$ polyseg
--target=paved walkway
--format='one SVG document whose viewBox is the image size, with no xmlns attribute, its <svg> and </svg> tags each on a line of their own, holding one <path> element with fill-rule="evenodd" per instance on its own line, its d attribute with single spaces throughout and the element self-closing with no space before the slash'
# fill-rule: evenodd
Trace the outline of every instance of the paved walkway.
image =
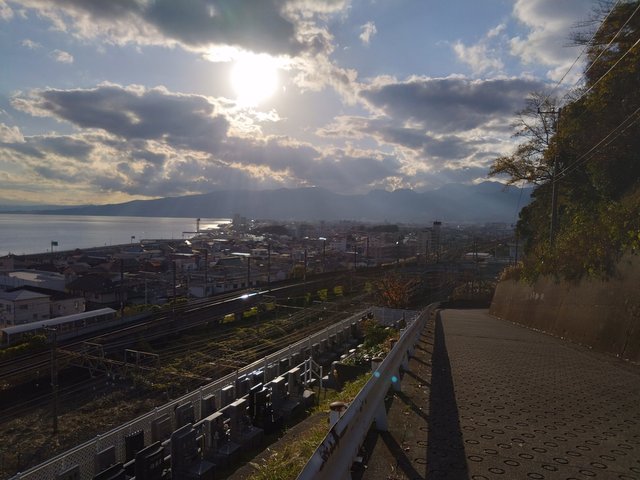
<svg viewBox="0 0 640 480">
<path fill-rule="evenodd" d="M 423 332 L 410 368 L 402 379 L 402 392 L 390 398 L 389 419 L 390 431 L 369 436 L 366 447 L 367 467 L 362 476 L 363 480 L 436 479 L 599 479 L 640 480 L 640 368 L 565 341 L 491 317 L 486 310 L 445 310 Z"/>
</svg>

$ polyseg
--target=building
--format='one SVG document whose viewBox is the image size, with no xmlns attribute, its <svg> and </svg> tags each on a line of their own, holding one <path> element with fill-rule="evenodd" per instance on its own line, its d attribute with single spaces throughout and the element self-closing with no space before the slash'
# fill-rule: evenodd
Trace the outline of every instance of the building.
<svg viewBox="0 0 640 480">
<path fill-rule="evenodd" d="M 50 318 L 50 297 L 51 296 L 23 289 L 19 289 L 11 292 L 0 292 L 0 322 L 3 327 L 20 325 Z"/>
<path fill-rule="evenodd" d="M 16 270 L 0 275 L 0 289 L 7 290 L 25 286 L 30 286 L 65 292 L 66 277 L 62 274 L 53 272 L 36 270 Z"/>
<path fill-rule="evenodd" d="M 87 306 L 93 309 L 108 307 L 118 307 L 121 302 L 121 297 L 126 300 L 126 292 L 106 274 L 102 274 L 90 273 L 69 283 L 68 288 L 69 292 L 73 294 L 84 298 Z"/>
</svg>

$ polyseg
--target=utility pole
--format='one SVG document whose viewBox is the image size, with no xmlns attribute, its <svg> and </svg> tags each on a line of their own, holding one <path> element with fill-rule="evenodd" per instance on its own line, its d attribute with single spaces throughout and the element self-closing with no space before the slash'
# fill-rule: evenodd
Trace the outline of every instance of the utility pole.
<svg viewBox="0 0 640 480">
<path fill-rule="evenodd" d="M 307 249 L 305 246 L 304 251 L 304 261 L 303 278 L 303 282 L 306 282 L 307 268 Z"/>
<path fill-rule="evenodd" d="M 173 297 L 174 305 L 177 298 L 177 274 L 176 270 L 177 270 L 176 262 L 174 259 L 172 262 L 172 267 L 173 293 Z"/>
<path fill-rule="evenodd" d="M 57 328 L 45 327 L 44 331 L 51 334 L 51 376 L 52 398 L 52 429 L 55 436 L 58 432 L 58 376 L 57 353 Z"/>
<path fill-rule="evenodd" d="M 269 242 L 267 245 L 267 288 L 270 292 L 271 288 L 270 286 L 271 280 L 271 245 Z"/>
<path fill-rule="evenodd" d="M 559 188 L 558 183 L 559 179 L 557 175 L 558 173 L 559 153 L 558 151 L 559 147 L 558 128 L 561 109 L 559 109 L 557 113 L 555 128 L 556 132 L 556 146 L 554 154 L 554 158 L 552 188 L 551 224 L 550 225 L 550 244 L 553 246 L 557 229 L 558 205 L 558 190 Z"/>
<path fill-rule="evenodd" d="M 553 108 L 548 111 L 542 111 L 538 109 L 538 114 L 548 114 L 553 116 L 553 124 L 556 141 L 552 173 L 551 215 L 550 222 L 550 245 L 553 246 L 557 229 L 558 205 L 558 194 L 559 190 L 558 183 L 559 179 L 557 175 L 559 168 L 559 149 L 558 145 L 559 143 L 558 132 L 561 113 L 561 108 L 557 109 Z M 545 126 L 545 131 L 547 135 L 547 146 L 549 145 L 548 136 L 548 131 Z"/>
<path fill-rule="evenodd" d="M 209 296 L 208 283 L 208 249 L 205 249 L 204 254 L 205 261 L 204 270 L 204 281 L 205 285 L 204 290 L 204 296 L 207 297 Z"/>
<path fill-rule="evenodd" d="M 120 307 L 121 317 L 124 317 L 124 308 L 125 304 L 124 297 L 124 260 L 122 257 L 120 260 Z"/>
<path fill-rule="evenodd" d="M 354 272 L 356 271 L 357 267 L 357 242 L 354 241 L 353 255 L 354 267 Z"/>
<path fill-rule="evenodd" d="M 368 269 L 369 265 L 369 257 L 370 259 L 369 252 L 369 236 L 367 236 L 366 239 L 366 266 Z"/>
<path fill-rule="evenodd" d="M 247 289 L 251 288 L 250 287 L 250 277 L 251 273 L 250 262 L 250 258 L 251 260 L 250 254 L 246 257 L 247 259 Z"/>
<path fill-rule="evenodd" d="M 322 252 L 322 273 L 325 273 L 326 269 L 326 238 L 324 237 L 320 237 L 320 241 L 321 239 L 323 243 Z"/>
</svg>

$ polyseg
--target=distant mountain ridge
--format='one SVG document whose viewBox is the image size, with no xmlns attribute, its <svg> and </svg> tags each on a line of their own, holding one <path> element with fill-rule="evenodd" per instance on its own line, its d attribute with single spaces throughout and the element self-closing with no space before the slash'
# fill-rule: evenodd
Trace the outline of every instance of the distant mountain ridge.
<svg viewBox="0 0 640 480">
<path fill-rule="evenodd" d="M 517 217 L 518 209 L 530 202 L 531 189 L 526 189 L 522 192 L 517 187 L 507 187 L 495 182 L 486 182 L 475 185 L 449 184 L 432 191 L 420 193 L 406 189 L 393 191 L 375 190 L 363 195 L 336 194 L 320 187 L 253 191 L 244 190 L 232 191 L 217 191 L 204 194 L 148 200 L 140 200 L 108 205 L 68 207 L 57 209 L 38 210 L 34 208 L 31 213 L 76 215 L 182 217 L 227 218 L 237 214 L 251 218 L 286 220 L 330 221 L 341 220 L 407 222 L 429 222 L 437 219 L 449 222 L 513 222 Z"/>
</svg>

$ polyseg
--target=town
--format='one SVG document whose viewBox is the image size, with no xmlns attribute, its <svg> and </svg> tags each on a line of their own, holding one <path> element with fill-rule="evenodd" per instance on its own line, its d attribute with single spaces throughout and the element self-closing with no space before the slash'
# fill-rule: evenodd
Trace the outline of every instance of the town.
<svg viewBox="0 0 640 480">
<path fill-rule="evenodd" d="M 480 225 L 448 225 L 436 220 L 428 226 L 385 224 L 364 224 L 353 222 L 321 223 L 258 221 L 236 215 L 231 223 L 212 230 L 201 230 L 199 218 L 188 238 L 180 240 L 142 239 L 123 245 L 29 255 L 0 257 L 0 324 L 3 328 L 106 308 L 116 309 L 124 316 L 172 301 L 208 297 L 229 292 L 253 289 L 269 289 L 272 285 L 289 280 L 302 281 L 315 275 L 385 266 L 400 266 L 452 261 L 473 274 L 479 266 L 493 278 L 505 266 L 517 260 L 517 245 L 513 240 L 513 230 L 509 225 L 500 223 Z"/>
</svg>

